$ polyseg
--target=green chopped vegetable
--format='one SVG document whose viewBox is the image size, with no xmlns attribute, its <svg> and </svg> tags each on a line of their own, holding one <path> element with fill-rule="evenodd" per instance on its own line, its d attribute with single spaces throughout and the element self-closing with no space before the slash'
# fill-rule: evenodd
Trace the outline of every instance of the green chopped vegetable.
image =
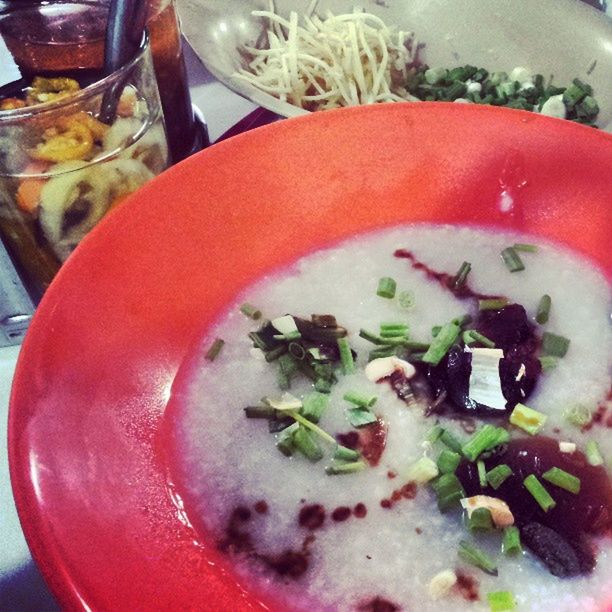
<svg viewBox="0 0 612 612">
<path fill-rule="evenodd" d="M 322 414 L 328 406 L 329 402 L 329 396 L 318 392 L 314 391 L 304 397 L 303 402 L 303 406 L 301 410 L 301 415 L 314 423 L 318 423 Z"/>
<path fill-rule="evenodd" d="M 496 592 L 491 592 L 487 593 L 487 598 L 491 612 L 504 612 L 511 611 L 516 609 L 516 603 L 513 594 L 509 591 L 498 591 Z"/>
<path fill-rule="evenodd" d="M 439 333 L 433 340 L 422 359 L 425 362 L 435 366 L 439 364 L 439 363 L 449 350 L 459 335 L 461 328 L 456 324 L 451 322 L 443 326 Z"/>
<path fill-rule="evenodd" d="M 395 355 L 397 347 L 393 346 L 381 346 L 371 351 L 368 356 L 368 360 L 371 361 L 378 358 L 382 358 L 391 356 Z"/>
<path fill-rule="evenodd" d="M 542 478 L 555 485 L 574 494 L 578 494 L 581 487 L 581 482 L 579 478 L 557 467 L 553 467 L 542 474 Z"/>
<path fill-rule="evenodd" d="M 539 359 L 543 371 L 548 371 L 553 369 L 557 367 L 558 363 L 558 358 L 550 356 L 541 356 L 537 359 Z"/>
<path fill-rule="evenodd" d="M 432 444 L 436 442 L 441 436 L 444 430 L 440 425 L 436 425 L 431 428 L 427 434 L 425 439 Z"/>
<path fill-rule="evenodd" d="M 205 356 L 206 359 L 212 362 L 217 358 L 222 349 L 224 345 L 224 341 L 220 338 L 216 338 L 206 353 Z"/>
<path fill-rule="evenodd" d="M 493 448 L 498 445 L 509 441 L 510 435 L 505 429 L 486 424 L 469 439 L 461 448 L 463 455 L 471 461 L 475 461 L 482 452 Z"/>
<path fill-rule="evenodd" d="M 507 555 L 514 555 L 522 552 L 519 529 L 516 526 L 512 525 L 507 527 L 503 531 L 502 548 L 502 552 Z"/>
<path fill-rule="evenodd" d="M 338 475 L 349 474 L 357 472 L 364 470 L 366 467 L 365 461 L 358 461 L 350 462 L 346 463 L 338 462 L 334 462 L 325 468 L 325 472 L 329 475 Z"/>
<path fill-rule="evenodd" d="M 462 449 L 462 442 L 449 431 L 450 430 L 443 429 L 440 437 L 440 441 L 453 451 L 459 453 Z"/>
<path fill-rule="evenodd" d="M 256 307 L 248 303 L 245 303 L 240 306 L 240 311 L 246 316 L 251 319 L 256 320 L 261 319 L 262 315 L 261 311 Z"/>
<path fill-rule="evenodd" d="M 523 482 L 524 485 L 542 509 L 546 512 L 556 506 L 556 502 L 550 495 L 534 474 L 530 474 Z"/>
<path fill-rule="evenodd" d="M 413 307 L 415 303 L 415 297 L 413 292 L 408 290 L 404 290 L 399 293 L 398 298 L 398 303 L 401 308 L 407 310 Z"/>
<path fill-rule="evenodd" d="M 564 357 L 570 345 L 570 340 L 562 336 L 554 334 L 549 332 L 545 332 L 542 337 L 542 354 L 557 357 Z"/>
<path fill-rule="evenodd" d="M 540 432 L 548 417 L 544 414 L 528 407 L 518 402 L 513 410 L 509 420 L 511 424 L 519 427 L 531 435 L 535 435 Z"/>
<path fill-rule="evenodd" d="M 277 359 L 288 351 L 288 348 L 286 344 L 282 344 L 266 352 L 265 353 L 265 358 L 267 362 L 271 362 Z"/>
<path fill-rule="evenodd" d="M 516 251 L 519 251 L 533 253 L 538 251 L 538 247 L 535 245 L 523 243 L 515 243 L 512 248 Z"/>
<path fill-rule="evenodd" d="M 514 272 L 521 271 L 525 269 L 525 267 L 520 257 L 516 251 L 513 247 L 508 247 L 501 252 L 501 256 L 504 263 L 510 272 Z"/>
<path fill-rule="evenodd" d="M 366 395 L 366 394 L 353 391 L 349 391 L 344 394 L 343 399 L 359 407 L 364 408 L 371 408 L 375 404 L 377 400 L 377 396 L 373 395 Z"/>
<path fill-rule="evenodd" d="M 491 470 L 487 472 L 486 479 L 489 484 L 492 488 L 496 490 L 505 482 L 507 478 L 513 474 L 512 469 L 508 465 L 504 464 L 499 464 Z"/>
<path fill-rule="evenodd" d="M 455 290 L 459 289 L 465 285 L 468 276 L 471 269 L 471 263 L 464 261 L 459 269 L 457 273 L 449 283 L 450 287 Z"/>
<path fill-rule="evenodd" d="M 492 298 L 490 299 L 480 299 L 478 302 L 479 310 L 498 310 L 503 308 L 508 304 L 508 300 L 505 298 Z"/>
<path fill-rule="evenodd" d="M 461 458 L 459 454 L 448 449 L 443 449 L 438 457 L 437 461 L 437 465 L 440 473 L 444 474 L 447 473 L 454 473 L 460 462 Z"/>
<path fill-rule="evenodd" d="M 394 298 L 396 291 L 396 282 L 393 278 L 387 277 L 383 277 L 378 281 L 377 295 L 384 298 L 389 299 Z"/>
<path fill-rule="evenodd" d="M 493 531 L 494 527 L 491 513 L 489 509 L 482 507 L 473 510 L 468 520 L 468 527 L 471 532 L 484 531 L 488 532 Z"/>
<path fill-rule="evenodd" d="M 270 406 L 266 405 L 260 405 L 258 406 L 249 406 L 244 408 L 245 415 L 247 418 L 262 419 L 270 419 L 275 417 L 277 411 Z"/>
<path fill-rule="evenodd" d="M 431 330 L 431 334 L 434 338 L 438 335 L 442 328 L 442 326 L 433 326 Z"/>
<path fill-rule="evenodd" d="M 324 378 L 317 378 L 314 384 L 314 387 L 316 391 L 327 394 L 331 393 L 332 383 L 331 381 Z"/>
<path fill-rule="evenodd" d="M 478 460 L 477 463 L 477 472 L 478 474 L 480 487 L 483 488 L 487 486 L 486 471 L 486 467 L 484 461 Z"/>
<path fill-rule="evenodd" d="M 355 372 L 355 366 L 351 349 L 348 342 L 346 338 L 342 337 L 337 339 L 337 344 L 339 349 L 342 368 L 344 374 L 351 374 Z"/>
<path fill-rule="evenodd" d="M 406 476 L 408 480 L 414 481 L 419 484 L 423 484 L 430 481 L 439 475 L 439 470 L 437 465 L 433 460 L 428 457 L 423 456 L 412 465 L 407 471 Z"/>
<path fill-rule="evenodd" d="M 300 452 L 310 460 L 314 462 L 319 461 L 323 456 L 323 452 L 316 440 L 314 436 L 309 430 L 300 425 L 293 435 L 293 443 L 296 450 Z"/>
<path fill-rule="evenodd" d="M 346 410 L 346 412 L 349 421 L 352 426 L 358 428 L 368 425 L 377 421 L 377 416 L 368 409 L 360 408 L 353 408 Z"/>
<path fill-rule="evenodd" d="M 295 449 L 294 436 L 300 426 L 298 422 L 293 424 L 283 429 L 277 437 L 276 446 L 280 452 L 287 456 L 291 456 Z"/>
<path fill-rule="evenodd" d="M 592 413 L 589 408 L 581 404 L 577 404 L 567 409 L 563 413 L 564 418 L 570 423 L 580 428 L 584 427 L 592 422 Z"/>
<path fill-rule="evenodd" d="M 491 340 L 485 336 L 481 334 L 475 330 L 466 330 L 463 334 L 463 339 L 465 344 L 468 345 L 476 344 L 477 343 L 482 345 L 486 348 L 495 348 L 495 343 Z"/>
<path fill-rule="evenodd" d="M 298 367 L 292 357 L 288 354 L 283 354 L 278 359 L 279 369 L 277 379 L 279 387 L 284 390 L 289 389 L 291 384 L 291 379 L 298 370 Z"/>
<path fill-rule="evenodd" d="M 499 574 L 495 563 L 487 554 L 466 541 L 460 541 L 458 554 L 461 559 L 491 575 L 496 576 Z"/>
<path fill-rule="evenodd" d="M 461 499 L 465 497 L 465 492 L 461 483 L 454 473 L 447 473 L 442 475 L 431 483 L 432 488 L 437 496 L 437 501 L 440 512 L 445 512 L 458 504 Z"/>
<path fill-rule="evenodd" d="M 536 319 L 537 323 L 542 325 L 548 322 L 551 305 L 551 299 L 549 295 L 545 294 L 541 297 L 537 308 Z"/>
<path fill-rule="evenodd" d="M 286 414 L 302 425 L 316 434 L 321 438 L 331 444 L 336 445 L 337 443 L 334 437 L 306 418 L 294 410 L 287 410 Z"/>
<path fill-rule="evenodd" d="M 358 461 L 361 457 L 359 452 L 341 445 L 338 445 L 334 453 L 333 458 L 338 460 L 351 462 L 352 461 Z"/>
<path fill-rule="evenodd" d="M 591 440 L 586 443 L 585 452 L 588 463 L 593 466 L 603 465 L 604 461 L 603 457 L 600 451 L 598 443 L 594 440 Z"/>
</svg>

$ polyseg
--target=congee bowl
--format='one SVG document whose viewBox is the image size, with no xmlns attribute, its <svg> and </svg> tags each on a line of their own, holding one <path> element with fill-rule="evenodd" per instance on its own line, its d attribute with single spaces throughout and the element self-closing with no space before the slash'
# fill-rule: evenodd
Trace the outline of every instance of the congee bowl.
<svg viewBox="0 0 612 612">
<path fill-rule="evenodd" d="M 592 129 L 519 111 L 435 103 L 383 105 L 339 110 L 291 119 L 224 141 L 175 166 L 139 190 L 95 228 L 64 265 L 39 306 L 19 357 L 10 404 L 9 443 L 11 477 L 20 518 L 34 558 L 61 605 L 67 609 L 205 609 L 250 610 L 282 607 L 273 588 L 263 591 L 238 575 L 213 535 L 197 527 L 180 483 L 174 482 L 174 462 L 181 457 L 167 409 L 173 406 L 189 372 L 184 363 L 222 314 L 252 282 L 284 268 L 299 258 L 349 238 L 405 224 L 449 224 L 528 234 L 535 241 L 552 241 L 577 253 L 610 282 L 612 254 L 609 248 L 612 188 L 612 137 Z M 592 610 L 610 609 L 612 599 L 590 603 Z"/>
</svg>

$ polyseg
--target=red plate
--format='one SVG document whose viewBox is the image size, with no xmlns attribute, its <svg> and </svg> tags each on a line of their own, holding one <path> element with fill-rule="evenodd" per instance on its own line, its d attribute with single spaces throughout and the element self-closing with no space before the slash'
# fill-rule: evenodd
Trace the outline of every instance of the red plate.
<svg viewBox="0 0 612 612">
<path fill-rule="evenodd" d="M 223 142 L 178 165 L 145 186 L 94 230 L 64 267 L 41 303 L 20 355 L 11 401 L 9 429 L 10 466 L 17 506 L 32 552 L 59 601 L 67 608 L 118 609 L 172 608 L 249 609 L 258 604 L 215 567 L 216 554 L 205 542 L 197 546 L 166 486 L 163 439 L 159 431 L 173 378 L 192 339 L 245 286 L 265 272 L 321 246 L 364 230 L 410 221 L 480 224 L 540 234 L 561 241 L 589 256 L 611 276 L 612 138 L 595 130 L 519 111 L 452 104 L 393 104 L 322 113 L 278 123 Z M 501 212 L 503 190 L 512 197 L 511 209 Z"/>
</svg>

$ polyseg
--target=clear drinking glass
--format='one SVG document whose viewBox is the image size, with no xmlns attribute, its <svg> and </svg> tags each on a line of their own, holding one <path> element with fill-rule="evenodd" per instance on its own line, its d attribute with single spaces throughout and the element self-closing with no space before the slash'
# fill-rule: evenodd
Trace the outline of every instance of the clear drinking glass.
<svg viewBox="0 0 612 612">
<path fill-rule="evenodd" d="M 167 139 L 147 35 L 136 57 L 115 73 L 100 79 L 96 66 L 91 64 L 91 54 L 82 52 L 98 40 L 103 44 L 106 15 L 102 13 L 98 24 L 91 5 L 84 7 L 75 2 L 50 5 L 50 11 L 41 17 L 39 7 L 18 9 L 0 15 L 0 32 L 21 76 L 0 88 L 0 133 L 0 234 L 33 299 L 39 300 L 59 268 L 81 240 L 105 215 L 128 195 L 166 168 L 169 162 Z M 56 40 L 37 43 L 46 30 L 53 32 Z M 101 111 L 109 106 L 117 109 L 109 118 Z M 53 21 L 53 27 L 45 29 L 43 17 Z M 87 10 L 88 19 L 82 19 L 81 10 Z M 70 21 L 76 13 L 78 20 Z M 75 81 L 82 87 L 76 90 Z"/>
</svg>

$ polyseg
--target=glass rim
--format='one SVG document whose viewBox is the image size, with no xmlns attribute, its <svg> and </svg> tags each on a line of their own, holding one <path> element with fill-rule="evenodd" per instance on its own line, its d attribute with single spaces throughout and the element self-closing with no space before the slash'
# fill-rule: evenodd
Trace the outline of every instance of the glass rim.
<svg viewBox="0 0 612 612">
<path fill-rule="evenodd" d="M 69 106 L 99 94 L 121 81 L 143 58 L 150 48 L 150 39 L 147 28 L 145 28 L 142 39 L 137 52 L 132 59 L 118 69 L 106 76 L 77 91 L 59 99 L 15 109 L 0 110 L 0 121 L 7 120 L 14 120 L 34 116 L 39 114 L 58 110 Z"/>
</svg>

